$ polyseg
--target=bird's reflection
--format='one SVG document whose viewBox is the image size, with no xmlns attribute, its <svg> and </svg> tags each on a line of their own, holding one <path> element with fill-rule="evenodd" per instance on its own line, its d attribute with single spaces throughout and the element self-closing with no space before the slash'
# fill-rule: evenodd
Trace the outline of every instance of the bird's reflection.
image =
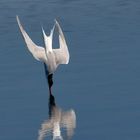
<svg viewBox="0 0 140 140">
<path fill-rule="evenodd" d="M 41 126 L 41 129 L 39 131 L 39 135 L 38 140 L 44 140 L 46 136 L 51 134 L 52 138 L 52 140 L 70 140 L 73 135 L 75 127 L 76 127 L 76 115 L 74 110 L 72 109 L 67 111 L 63 111 L 60 107 L 56 106 L 55 99 L 55 97 L 51 94 L 50 93 L 49 100 L 49 119 L 43 122 Z M 62 129 L 65 129 L 66 134 L 64 136 L 62 133 Z"/>
</svg>

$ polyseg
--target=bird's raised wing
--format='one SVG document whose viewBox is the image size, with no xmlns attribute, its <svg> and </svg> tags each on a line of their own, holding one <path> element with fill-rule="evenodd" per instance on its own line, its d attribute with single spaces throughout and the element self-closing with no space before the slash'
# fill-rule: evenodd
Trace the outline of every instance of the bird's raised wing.
<svg viewBox="0 0 140 140">
<path fill-rule="evenodd" d="M 27 47 L 34 57 L 36 59 L 42 61 L 47 61 L 47 59 L 45 53 L 45 49 L 42 47 L 36 45 L 31 39 L 26 32 L 22 26 L 18 17 L 19 16 L 16 16 L 19 27 L 24 39 L 27 46 Z"/>
<path fill-rule="evenodd" d="M 68 64 L 69 62 L 69 53 L 67 45 L 65 39 L 64 35 L 60 26 L 58 22 L 56 20 L 55 22 L 57 23 L 55 23 L 59 36 L 59 42 L 60 48 L 58 49 L 53 49 L 53 51 L 55 55 L 57 65 L 62 64 Z"/>
</svg>

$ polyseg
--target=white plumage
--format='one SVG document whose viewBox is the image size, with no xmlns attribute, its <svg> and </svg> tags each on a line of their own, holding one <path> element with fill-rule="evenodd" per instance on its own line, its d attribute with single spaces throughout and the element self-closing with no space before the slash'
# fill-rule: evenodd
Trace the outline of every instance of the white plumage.
<svg viewBox="0 0 140 140">
<path fill-rule="evenodd" d="M 58 22 L 55 19 L 55 23 L 52 30 L 51 31 L 49 36 L 46 35 L 44 30 L 42 27 L 43 36 L 44 38 L 45 48 L 37 45 L 33 42 L 22 26 L 18 17 L 17 15 L 17 20 L 19 27 L 24 39 L 27 46 L 27 47 L 34 57 L 35 59 L 43 62 L 47 65 L 47 69 L 49 74 L 53 74 L 59 64 L 68 64 L 69 62 L 69 53 L 67 45 L 65 39 L 64 35 L 60 26 Z M 55 26 L 58 32 L 59 38 L 59 42 L 60 48 L 56 49 L 53 49 L 52 47 L 53 33 L 55 28 Z"/>
</svg>

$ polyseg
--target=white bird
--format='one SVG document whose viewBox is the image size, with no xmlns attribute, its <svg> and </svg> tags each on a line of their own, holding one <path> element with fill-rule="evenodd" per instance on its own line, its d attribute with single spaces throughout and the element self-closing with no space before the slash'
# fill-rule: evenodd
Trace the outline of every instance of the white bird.
<svg viewBox="0 0 140 140">
<path fill-rule="evenodd" d="M 44 40 L 45 48 L 43 47 L 41 47 L 35 44 L 31 39 L 22 26 L 18 17 L 19 16 L 16 16 L 19 27 L 24 39 L 28 49 L 36 60 L 44 62 L 46 64 L 45 67 L 46 71 L 47 69 L 48 75 L 48 80 L 49 88 L 50 90 L 53 83 L 52 78 L 53 74 L 60 63 L 61 64 L 68 64 L 69 62 L 69 52 L 65 39 L 64 35 L 60 26 L 58 22 L 55 19 L 55 23 L 51 31 L 49 36 L 46 35 L 43 28 L 42 29 Z M 56 49 L 52 49 L 52 48 L 53 33 L 56 26 L 58 32 L 59 38 L 59 42 L 60 48 Z M 47 64 L 47 68 L 46 66 Z"/>
</svg>

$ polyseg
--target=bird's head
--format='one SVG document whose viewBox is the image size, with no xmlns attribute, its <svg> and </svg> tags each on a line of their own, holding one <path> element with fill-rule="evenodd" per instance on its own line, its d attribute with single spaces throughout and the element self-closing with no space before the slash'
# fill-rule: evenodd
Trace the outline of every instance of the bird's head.
<svg viewBox="0 0 140 140">
<path fill-rule="evenodd" d="M 51 88 L 53 84 L 53 78 L 52 80 L 53 74 L 49 74 L 48 77 L 48 82 L 49 88 Z"/>
</svg>

